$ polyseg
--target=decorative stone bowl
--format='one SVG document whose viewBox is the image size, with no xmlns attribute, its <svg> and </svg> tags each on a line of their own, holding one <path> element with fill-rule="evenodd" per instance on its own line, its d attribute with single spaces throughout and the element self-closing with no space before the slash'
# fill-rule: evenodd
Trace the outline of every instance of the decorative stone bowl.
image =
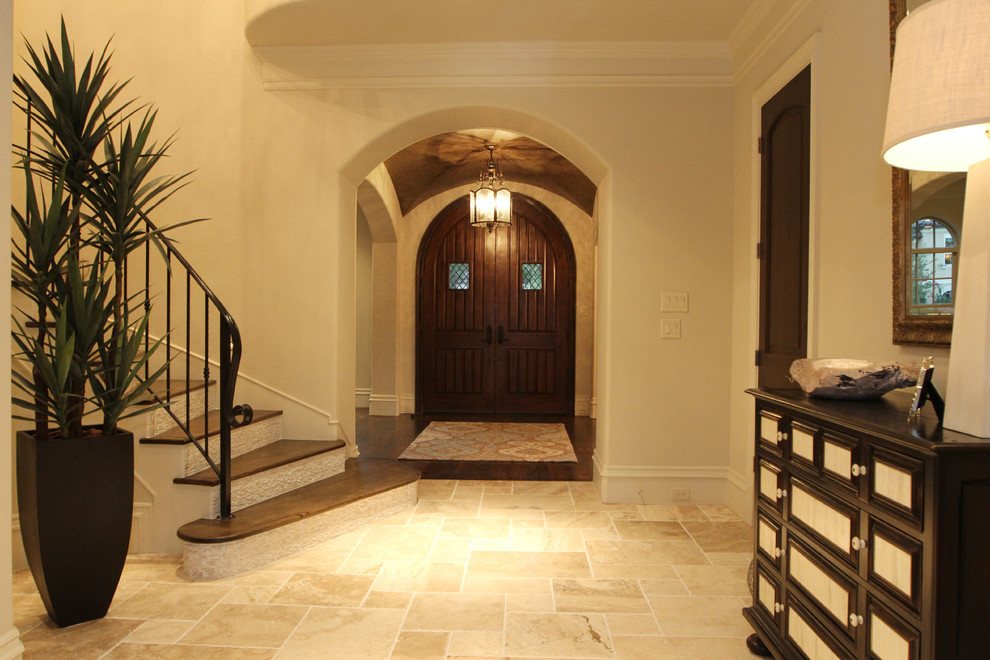
<svg viewBox="0 0 990 660">
<path fill-rule="evenodd" d="M 800 359 L 794 361 L 789 370 L 791 379 L 797 383 L 809 396 L 822 398 L 868 400 L 878 398 L 892 390 L 916 385 L 919 370 L 915 363 L 901 364 L 896 362 L 876 363 L 864 360 L 850 359 Z"/>
</svg>

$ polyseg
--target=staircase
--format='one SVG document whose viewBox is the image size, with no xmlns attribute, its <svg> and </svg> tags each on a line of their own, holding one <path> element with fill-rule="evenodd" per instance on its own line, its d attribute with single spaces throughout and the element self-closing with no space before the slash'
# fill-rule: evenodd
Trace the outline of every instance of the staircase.
<svg viewBox="0 0 990 660">
<path fill-rule="evenodd" d="M 182 545 L 184 571 L 196 579 L 218 579 L 249 571 L 366 524 L 395 514 L 416 505 L 419 472 L 407 465 L 388 460 L 348 458 L 348 448 L 343 441 L 282 438 L 282 410 L 257 410 L 233 403 L 241 352 L 241 337 L 231 315 L 187 261 L 169 243 L 163 263 L 158 264 L 148 247 L 140 264 L 128 264 L 129 272 L 144 273 L 127 280 L 139 289 L 128 296 L 143 296 L 146 307 L 163 313 L 157 324 L 171 330 L 151 358 L 167 362 L 166 376 L 150 390 L 159 407 L 148 415 L 146 437 L 141 438 L 139 452 L 152 452 L 136 458 L 136 464 L 176 469 L 172 481 L 179 489 L 159 487 L 172 499 L 165 524 L 184 511 L 208 514 L 181 526 L 177 533 Z M 154 344 L 149 331 L 145 338 L 146 349 Z M 202 369 L 203 379 L 192 379 L 193 371 Z M 219 372 L 217 381 L 210 376 L 214 368 Z M 150 359 L 145 373 L 155 369 Z M 148 221 L 149 233 L 157 229 Z"/>
</svg>

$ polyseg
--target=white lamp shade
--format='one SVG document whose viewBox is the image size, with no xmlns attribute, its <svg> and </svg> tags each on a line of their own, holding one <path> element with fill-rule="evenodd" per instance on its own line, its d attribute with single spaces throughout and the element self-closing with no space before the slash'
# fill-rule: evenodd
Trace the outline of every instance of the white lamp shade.
<svg viewBox="0 0 990 660">
<path fill-rule="evenodd" d="M 970 164 L 990 158 L 990 142 L 985 135 L 985 124 L 990 123 L 990 0 L 932 0 L 907 16 L 898 27 L 883 147 L 884 159 L 890 164 L 901 168 L 926 171 L 966 171 Z"/>
</svg>

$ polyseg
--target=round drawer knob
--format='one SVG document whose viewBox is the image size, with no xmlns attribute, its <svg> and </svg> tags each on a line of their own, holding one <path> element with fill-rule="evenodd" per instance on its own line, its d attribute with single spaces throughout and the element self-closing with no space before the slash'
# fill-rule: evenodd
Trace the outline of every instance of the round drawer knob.
<svg viewBox="0 0 990 660">
<path fill-rule="evenodd" d="M 778 613 L 782 612 L 784 608 L 782 604 L 778 602 L 774 602 L 774 610 L 777 614 Z"/>
<path fill-rule="evenodd" d="M 787 496 L 787 491 L 783 489 L 778 488 L 776 492 L 777 498 L 779 499 L 783 498 Z"/>
<path fill-rule="evenodd" d="M 775 547 L 773 553 L 773 554 L 775 558 L 779 558 L 783 555 L 782 554 L 781 548 L 777 547 Z"/>
<path fill-rule="evenodd" d="M 866 466 L 862 466 L 854 463 L 851 467 L 851 472 L 853 476 L 865 476 L 867 472 Z"/>
<path fill-rule="evenodd" d="M 858 551 L 867 548 L 867 543 L 865 539 L 861 539 L 857 537 L 853 537 L 851 543 L 853 549 Z"/>
<path fill-rule="evenodd" d="M 863 616 L 855 614 L 850 614 L 849 621 L 851 627 L 855 628 L 859 626 L 863 625 L 864 621 Z"/>
</svg>

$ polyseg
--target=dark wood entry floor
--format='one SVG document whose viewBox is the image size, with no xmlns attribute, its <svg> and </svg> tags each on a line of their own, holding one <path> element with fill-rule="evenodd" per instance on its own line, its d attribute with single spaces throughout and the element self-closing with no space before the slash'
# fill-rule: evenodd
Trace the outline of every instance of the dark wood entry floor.
<svg viewBox="0 0 990 660">
<path fill-rule="evenodd" d="M 514 480 L 531 481 L 592 481 L 592 456 L 595 445 L 595 420 L 588 417 L 542 415 L 444 414 L 405 414 L 395 417 L 369 416 L 367 408 L 358 408 L 356 412 L 356 441 L 362 457 L 385 458 L 395 459 L 410 445 L 418 434 L 432 421 L 477 421 L 563 423 L 571 440 L 578 463 L 555 463 L 480 461 L 402 461 L 420 470 L 423 478 L 438 479 Z"/>
</svg>

